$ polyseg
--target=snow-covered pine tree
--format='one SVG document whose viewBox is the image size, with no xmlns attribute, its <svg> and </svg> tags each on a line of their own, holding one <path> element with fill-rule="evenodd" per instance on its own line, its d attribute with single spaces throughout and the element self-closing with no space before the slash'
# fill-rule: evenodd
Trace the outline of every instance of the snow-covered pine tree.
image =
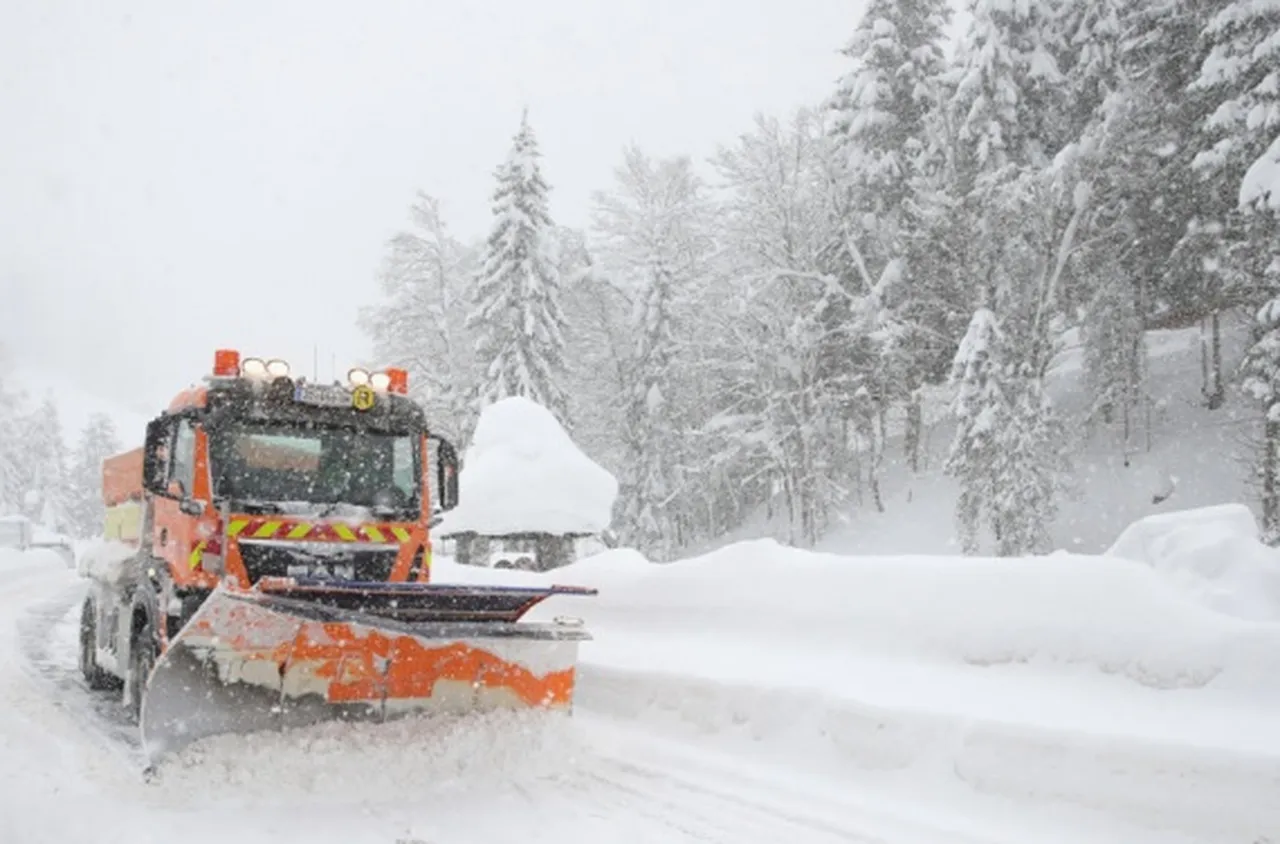
<svg viewBox="0 0 1280 844">
<path fill-rule="evenodd" d="M 1192 88 L 1211 92 L 1218 105 L 1207 121 L 1213 147 L 1201 152 L 1194 163 L 1200 169 L 1223 172 L 1231 178 L 1240 208 L 1280 214 L 1280 4 L 1272 0 L 1229 0 L 1210 18 L 1206 36 L 1212 47 Z"/>
<path fill-rule="evenodd" d="M 1093 196 L 1080 222 L 1069 264 L 1069 284 L 1062 285 L 1060 309 L 1069 322 L 1079 321 L 1084 350 L 1085 381 L 1089 394 L 1088 422 L 1109 425 L 1118 420 L 1122 428 L 1124 456 L 1128 459 L 1135 414 L 1145 396 L 1146 352 L 1144 321 L 1150 303 L 1149 271 L 1136 260 L 1143 216 L 1147 213 L 1153 189 L 1146 179 L 1159 168 L 1159 159 L 1151 145 L 1149 105 L 1143 101 L 1139 88 L 1122 81 L 1124 75 L 1118 71 L 1110 79 L 1117 88 L 1099 105 L 1076 146 L 1085 150 L 1070 169 L 1083 183 L 1092 187 Z"/>
<path fill-rule="evenodd" d="M 1002 377 L 1004 373 L 1005 341 L 994 313 L 985 307 L 974 312 L 968 331 L 957 350 L 952 377 L 959 387 L 952 407 L 958 423 L 945 468 L 947 473 L 958 478 L 961 487 L 955 512 L 962 548 L 965 554 L 976 554 L 981 550 L 980 539 L 984 517 L 992 521 L 999 521 L 988 516 L 999 493 L 1000 474 L 997 470 L 998 432 L 1009 424 L 1009 403 L 1003 391 Z"/>
<path fill-rule="evenodd" d="M 1264 433 L 1257 471 L 1263 486 L 1264 531 L 1271 542 L 1280 542 L 1280 514 L 1277 501 L 1280 443 L 1280 411 L 1275 390 L 1280 361 L 1277 327 L 1280 323 L 1280 279 L 1280 3 L 1273 0 L 1221 0 L 1209 20 L 1205 34 L 1210 50 L 1191 89 L 1205 93 L 1215 107 L 1207 119 L 1205 138 L 1212 145 L 1196 154 L 1193 167 L 1213 180 L 1229 196 L 1235 208 L 1223 219 L 1215 259 L 1228 264 L 1218 275 L 1229 282 L 1225 286 L 1241 300 L 1262 305 L 1258 312 L 1259 338 L 1248 351 L 1243 366 L 1248 389 L 1263 404 Z"/>
<path fill-rule="evenodd" d="M 958 478 L 962 487 L 955 512 L 964 553 L 980 553 L 982 528 L 985 524 L 993 536 L 997 554 L 1008 557 L 1047 550 L 1049 529 L 1056 515 L 1061 476 L 1066 467 L 1060 442 L 1062 431 L 1048 407 L 1040 378 L 1030 378 L 1015 339 L 1004 332 L 994 311 L 981 307 L 975 314 L 957 352 L 951 377 L 959 385 L 953 408 L 958 424 L 944 471 Z"/>
<path fill-rule="evenodd" d="M 478 357 L 483 372 L 472 397 L 477 410 L 501 398 L 519 394 L 546 407 L 566 428 L 570 427 L 567 398 L 562 385 L 565 369 L 565 322 L 561 306 L 561 284 L 555 262 L 552 221 L 548 209 L 548 186 L 541 173 L 539 148 L 525 112 L 508 158 L 496 171 L 497 185 L 492 198 L 494 222 L 486 242 L 484 262 L 473 287 L 467 328 L 476 332 Z"/>
<path fill-rule="evenodd" d="M 18 514 L 21 510 L 25 491 L 23 485 L 23 467 L 25 463 L 22 429 L 22 396 L 7 389 L 2 379 L 0 379 L 0 516 Z"/>
<path fill-rule="evenodd" d="M 1242 303 L 1233 299 L 1206 268 L 1217 261 L 1226 245 L 1218 234 L 1226 231 L 1226 220 L 1238 203 L 1230 172 L 1198 166 L 1211 162 L 1201 155 L 1215 138 L 1205 131 L 1223 93 L 1216 85 L 1197 85 L 1214 44 L 1210 36 L 1214 16 L 1229 0 L 1160 0 L 1135 7 L 1126 47 L 1138 73 L 1153 83 L 1146 100 L 1154 105 L 1151 123 L 1164 142 L 1157 147 L 1163 164 L 1150 180 L 1154 200 L 1147 203 L 1138 240 L 1144 266 L 1155 269 L 1146 286 L 1163 309 L 1180 317 L 1200 319 L 1205 379 L 1202 389 L 1211 410 L 1225 402 L 1225 380 L 1221 369 L 1219 313 Z M 1230 169 L 1240 175 L 1245 171 L 1237 156 Z"/>
<path fill-rule="evenodd" d="M 953 109 L 958 122 L 960 190 L 975 227 L 961 270 L 970 281 L 977 310 L 955 359 L 953 375 L 963 386 L 953 408 L 959 423 L 946 470 L 960 479 L 962 490 L 956 511 L 967 551 L 975 549 L 984 512 L 1001 555 L 1034 552 L 1052 521 L 1064 466 L 1062 437 L 1049 435 L 1058 428 L 1042 382 L 1055 351 L 1051 328 L 1060 308 L 1065 266 L 1090 199 L 1090 185 L 1075 172 L 1080 151 L 1067 147 L 1070 128 L 1063 75 L 1059 67 L 1066 37 L 1050 0 L 974 0 L 970 8 L 973 18 L 959 55 Z"/>
<path fill-rule="evenodd" d="M 1046 166 L 1069 134 L 1066 81 L 1058 63 L 1066 40 L 1052 0 L 969 0 L 971 20 L 957 55 L 954 107 L 958 116 L 958 132 L 966 150 L 964 172 L 998 171 L 1009 165 Z"/>
<path fill-rule="evenodd" d="M 1089 279 L 1093 292 L 1085 308 L 1081 327 L 1083 343 L 1085 381 L 1090 395 L 1089 422 L 1110 425 L 1118 419 L 1122 423 L 1126 458 L 1133 429 L 1133 414 L 1140 403 L 1146 370 L 1146 358 L 1143 325 L 1134 291 L 1113 251 L 1102 248 L 1090 254 Z"/>
<path fill-rule="evenodd" d="M 1061 33 L 1062 51 L 1059 56 L 1068 90 L 1067 97 L 1070 115 L 1066 132 L 1068 137 L 1078 137 L 1088 125 L 1097 119 L 1099 110 L 1110 96 L 1122 91 L 1128 84 L 1123 65 L 1125 35 L 1135 3 L 1148 0 L 1057 0 L 1058 29 Z"/>
<path fill-rule="evenodd" d="M 372 341 L 375 358 L 380 364 L 403 367 L 410 373 L 410 395 L 427 409 L 431 422 L 462 445 L 462 439 L 474 426 L 474 410 L 466 397 L 477 377 L 473 337 L 465 326 L 469 307 L 468 288 L 479 256 L 449 233 L 436 198 L 420 192 L 411 210 L 411 227 L 392 237 L 379 280 L 385 303 L 362 309 L 358 322 Z"/>
<path fill-rule="evenodd" d="M 61 530 L 66 527 L 64 496 L 66 487 L 67 467 L 66 445 L 57 408 L 52 398 L 46 397 L 40 405 L 20 419 L 21 441 L 23 445 L 21 468 L 23 496 L 22 511 L 27 517 L 48 527 Z"/>
<path fill-rule="evenodd" d="M 879 326 L 875 366 L 861 375 L 847 370 L 859 356 L 834 346 L 823 356 L 834 368 L 829 377 L 868 381 L 868 374 L 879 373 L 874 383 L 861 384 L 865 401 L 847 401 L 845 409 L 872 440 L 873 466 L 879 463 L 880 439 L 875 433 L 890 402 L 908 401 L 908 442 L 920 443 L 919 389 L 936 370 L 948 327 L 948 287 L 955 274 L 928 272 L 938 265 L 930 251 L 938 247 L 912 235 L 921 231 L 932 204 L 920 185 L 936 149 L 928 136 L 930 110 L 938 108 L 942 95 L 941 76 L 946 66 L 943 43 L 951 12 L 948 0 L 871 0 L 843 52 L 853 63 L 829 102 L 831 138 L 836 151 L 836 240 L 829 251 L 829 261 L 851 296 L 873 295 Z M 831 339 L 841 336 L 836 326 L 852 319 L 847 302 L 835 301 L 824 317 Z M 910 450 L 914 466 L 919 453 Z"/>
<path fill-rule="evenodd" d="M 854 32 L 842 52 L 854 65 L 840 81 L 829 105 L 833 115 L 831 131 L 845 159 L 852 199 L 860 210 L 881 213 L 901 208 L 909 193 L 909 180 L 917 164 L 915 159 L 925 151 L 926 114 L 934 105 L 938 94 L 937 81 L 945 66 L 943 39 L 951 14 L 948 0 L 871 0 Z"/>
<path fill-rule="evenodd" d="M 1262 530 L 1265 540 L 1270 544 L 1280 543 L 1280 297 L 1269 300 L 1257 313 L 1256 318 L 1259 337 L 1249 348 L 1241 365 L 1244 389 L 1261 404 L 1263 415 L 1263 434 L 1256 473 L 1261 482 Z M 1280 267 L 1276 267 L 1276 281 L 1280 284 Z"/>
<path fill-rule="evenodd" d="M 66 512 L 68 525 L 72 533 L 81 538 L 101 537 L 105 511 L 101 495 L 102 465 L 105 459 L 121 450 L 114 423 L 105 414 L 94 414 L 88 421 L 71 456 L 66 497 Z"/>
</svg>

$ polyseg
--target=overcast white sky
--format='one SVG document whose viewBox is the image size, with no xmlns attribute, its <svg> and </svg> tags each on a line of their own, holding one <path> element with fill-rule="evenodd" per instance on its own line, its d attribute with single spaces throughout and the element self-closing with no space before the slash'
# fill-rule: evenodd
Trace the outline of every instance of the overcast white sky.
<svg viewBox="0 0 1280 844">
<path fill-rule="evenodd" d="M 438 195 L 457 234 L 484 235 L 494 167 L 503 159 L 525 104 L 541 144 L 554 216 L 565 225 L 586 225 L 591 191 L 606 186 L 624 145 L 634 140 L 653 154 L 689 153 L 701 158 L 748 128 L 756 110 L 779 114 L 827 95 L 844 65 L 837 53 L 863 9 L 861 0 L 460 0 L 372 0 L 344 3 L 309 0 L 237 0 L 229 2 L 6 0 L 0 13 L 0 341 L 9 354 L 149 412 L 208 370 L 215 346 L 286 357 L 310 374 L 313 344 L 320 343 L 322 377 L 367 353 L 367 340 L 355 327 L 357 308 L 377 299 L 376 273 L 386 239 L 404 222 L 416 189 Z"/>
</svg>

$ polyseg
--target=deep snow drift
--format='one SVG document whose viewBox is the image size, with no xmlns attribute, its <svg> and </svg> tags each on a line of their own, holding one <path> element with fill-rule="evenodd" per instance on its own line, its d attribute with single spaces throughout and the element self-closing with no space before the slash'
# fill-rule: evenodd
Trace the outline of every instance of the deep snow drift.
<svg viewBox="0 0 1280 844">
<path fill-rule="evenodd" d="M 471 443 L 463 456 L 459 478 L 459 506 L 444 515 L 437 535 L 473 532 L 492 536 L 525 532 L 592 535 L 608 529 L 618 489 L 616 478 L 581 452 L 552 414 L 537 403 L 522 397 L 508 397 L 485 408 L 481 413 Z"/>
<path fill-rule="evenodd" d="M 1127 528 L 1106 554 L 1145 563 L 1213 609 L 1243 618 L 1261 620 L 1280 620 L 1280 551 L 1259 541 L 1259 528 L 1253 513 L 1244 505 L 1233 504 L 1150 516 Z"/>
</svg>

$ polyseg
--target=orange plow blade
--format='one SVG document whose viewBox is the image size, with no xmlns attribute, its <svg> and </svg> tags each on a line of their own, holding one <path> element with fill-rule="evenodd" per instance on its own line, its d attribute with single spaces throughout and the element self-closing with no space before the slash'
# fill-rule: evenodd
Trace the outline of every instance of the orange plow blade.
<svg viewBox="0 0 1280 844">
<path fill-rule="evenodd" d="M 331 720 L 381 720 L 421 712 L 461 713 L 499 709 L 571 709 L 579 642 L 591 638 L 582 627 L 567 624 L 519 622 L 519 617 L 541 601 L 556 594 L 591 595 L 596 591 L 572 587 L 525 588 L 424 584 L 310 583 L 288 580 L 261 583 L 251 591 L 217 588 L 165 650 L 153 670 L 143 698 L 140 727 L 145 751 L 154 760 L 208 736 L 308 725 Z"/>
</svg>

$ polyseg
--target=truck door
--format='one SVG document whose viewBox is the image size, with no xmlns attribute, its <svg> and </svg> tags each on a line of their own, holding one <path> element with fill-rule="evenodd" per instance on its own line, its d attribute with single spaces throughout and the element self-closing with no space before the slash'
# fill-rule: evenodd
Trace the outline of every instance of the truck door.
<svg viewBox="0 0 1280 844">
<path fill-rule="evenodd" d="M 185 564 L 195 540 L 197 519 L 181 510 L 181 499 L 193 496 L 196 477 L 196 446 L 195 425 L 190 418 L 178 418 L 169 440 L 166 480 L 168 491 L 176 498 L 153 497 L 154 514 L 153 529 L 153 552 L 155 556 L 167 562 L 176 579 L 180 579 Z"/>
</svg>

